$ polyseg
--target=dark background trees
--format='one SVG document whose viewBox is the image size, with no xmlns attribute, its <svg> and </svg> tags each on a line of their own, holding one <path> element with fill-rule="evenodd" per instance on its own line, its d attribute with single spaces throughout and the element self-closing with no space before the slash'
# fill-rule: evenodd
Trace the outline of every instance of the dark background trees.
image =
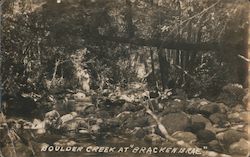
<svg viewBox="0 0 250 157">
<path fill-rule="evenodd" d="M 247 21 L 248 7 L 243 0 L 232 1 L 220 0 L 205 0 L 201 1 L 193 0 L 186 1 L 176 0 L 127 0 L 121 1 L 103 0 L 63 0 L 59 3 L 55 0 L 47 0 L 28 1 L 13 0 L 3 3 L 2 26 L 2 85 L 6 94 L 49 91 L 54 88 L 62 90 L 79 88 L 89 90 L 89 85 L 91 89 L 105 88 L 114 85 L 146 80 L 150 80 L 150 88 L 157 85 L 159 89 L 176 88 L 183 88 L 192 96 L 200 92 L 205 96 L 217 94 L 222 86 L 229 82 L 235 82 L 246 86 L 247 69 L 246 62 L 238 57 L 239 54 L 246 57 L 247 45 L 247 33 L 248 25 Z"/>
</svg>

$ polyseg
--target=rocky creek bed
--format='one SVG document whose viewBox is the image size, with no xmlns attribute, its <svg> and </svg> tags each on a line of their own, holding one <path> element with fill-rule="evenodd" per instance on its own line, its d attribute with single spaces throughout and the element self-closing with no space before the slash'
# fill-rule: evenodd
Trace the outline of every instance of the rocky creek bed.
<svg viewBox="0 0 250 157">
<path fill-rule="evenodd" d="M 53 157 L 107 156 L 115 157 L 136 156 L 219 156 L 222 154 L 234 157 L 249 155 L 249 110 L 247 107 L 249 94 L 247 90 L 236 84 L 230 84 L 225 86 L 219 98 L 214 101 L 198 98 L 192 98 L 188 99 L 183 92 L 177 91 L 174 95 L 170 92 L 160 94 L 152 92 L 145 91 L 139 87 L 134 90 L 119 92 L 121 91 L 102 91 L 102 95 L 94 96 L 79 92 L 64 94 L 55 99 L 58 101 L 52 110 L 44 114 L 44 117 L 39 119 L 20 119 L 20 117 L 9 117 L 5 118 L 3 114 L 1 120 L 1 137 L 0 141 L 1 145 L 1 157 L 27 157 L 32 156 Z M 207 154 L 173 153 L 152 153 L 152 151 L 144 151 L 133 153 L 132 151 L 135 147 L 142 148 L 166 147 L 167 148 L 183 148 L 187 145 L 198 147 Z M 117 149 L 121 147 L 129 147 L 129 151 L 120 153 L 116 151 L 108 153 L 95 151 L 85 151 L 88 146 L 96 147 L 94 146 L 115 147 Z M 84 147 L 83 151 L 79 152 L 51 151 L 46 150 L 45 152 L 41 151 L 49 146 L 70 147 Z"/>
</svg>

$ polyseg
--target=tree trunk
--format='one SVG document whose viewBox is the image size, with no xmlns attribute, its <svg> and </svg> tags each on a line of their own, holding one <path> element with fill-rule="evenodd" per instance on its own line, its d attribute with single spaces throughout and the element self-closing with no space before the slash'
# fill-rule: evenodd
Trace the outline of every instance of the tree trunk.
<svg viewBox="0 0 250 157">
<path fill-rule="evenodd" d="M 128 38 L 133 38 L 134 36 L 134 30 L 132 18 L 132 7 L 131 2 L 130 0 L 126 0 L 126 4 L 127 8 L 126 14 L 125 16 L 127 24 L 126 27 L 127 27 L 126 29 L 128 34 Z"/>
<path fill-rule="evenodd" d="M 167 87 L 168 75 L 169 71 L 169 67 L 168 63 L 166 59 L 166 55 L 164 51 L 164 49 L 159 49 L 158 52 L 158 56 L 160 68 L 161 80 L 162 84 L 162 88 L 164 91 Z"/>
<path fill-rule="evenodd" d="M 151 48 L 150 50 L 151 63 L 152 73 L 153 81 L 153 85 L 156 86 L 156 82 L 155 69 L 154 59 L 153 55 L 153 51 Z"/>
</svg>

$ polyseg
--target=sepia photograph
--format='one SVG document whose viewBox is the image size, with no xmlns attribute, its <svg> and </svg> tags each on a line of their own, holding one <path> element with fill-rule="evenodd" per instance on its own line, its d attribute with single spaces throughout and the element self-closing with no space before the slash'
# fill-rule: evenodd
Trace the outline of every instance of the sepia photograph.
<svg viewBox="0 0 250 157">
<path fill-rule="evenodd" d="M 250 35 L 250 0 L 244 0 L 0 0 L 0 157 L 250 157 L 250 93 L 249 89 Z"/>
</svg>

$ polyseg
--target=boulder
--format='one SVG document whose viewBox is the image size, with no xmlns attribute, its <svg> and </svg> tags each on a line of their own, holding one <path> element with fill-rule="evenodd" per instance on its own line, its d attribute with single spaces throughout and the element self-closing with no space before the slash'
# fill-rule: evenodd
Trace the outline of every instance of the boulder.
<svg viewBox="0 0 250 157">
<path fill-rule="evenodd" d="M 205 116 L 208 117 L 212 114 L 220 111 L 220 108 L 218 104 L 216 103 L 210 103 L 202 105 L 199 107 L 199 113 L 200 113 Z"/>
<path fill-rule="evenodd" d="M 60 117 L 61 122 L 64 123 L 71 120 L 77 116 L 77 113 L 76 112 L 72 112 L 68 114 L 66 114 Z"/>
<path fill-rule="evenodd" d="M 142 117 L 133 116 L 131 117 L 130 117 L 126 120 L 125 125 L 126 128 L 132 129 L 136 127 L 144 127 L 149 125 L 148 117 L 144 116 L 145 117 L 140 116 Z"/>
<path fill-rule="evenodd" d="M 203 99 L 194 98 L 193 100 L 192 98 L 186 108 L 186 111 L 191 114 L 194 114 L 199 113 L 199 109 L 201 105 L 205 105 L 211 102 L 207 101 L 209 100 Z"/>
<path fill-rule="evenodd" d="M 46 127 L 50 129 L 58 129 L 60 127 L 61 123 L 59 117 L 60 119 L 60 114 L 55 110 L 53 110 L 45 114 L 45 118 L 44 119 Z"/>
<path fill-rule="evenodd" d="M 241 112 L 245 111 L 244 107 L 242 106 L 244 105 L 238 104 L 231 109 L 233 113 L 234 112 Z"/>
<path fill-rule="evenodd" d="M 246 112 L 242 112 L 239 114 L 239 118 L 243 121 L 247 123 L 249 123 L 250 121 L 250 112 L 248 111 L 244 111 Z"/>
<path fill-rule="evenodd" d="M 222 113 L 227 113 L 228 112 L 230 108 L 223 103 L 217 103 L 217 104 L 219 108 L 219 112 Z"/>
<path fill-rule="evenodd" d="M 80 92 L 79 92 L 75 94 L 73 94 L 73 96 L 74 100 L 79 101 L 85 101 L 86 99 L 86 95 L 84 93 Z"/>
<path fill-rule="evenodd" d="M 45 119 L 50 120 L 57 120 L 60 116 L 61 115 L 57 112 L 59 111 L 53 110 L 48 112 L 45 114 Z"/>
<path fill-rule="evenodd" d="M 90 132 L 95 134 L 100 133 L 100 129 L 101 129 L 99 125 L 96 124 L 96 125 L 91 126 L 90 128 Z"/>
<path fill-rule="evenodd" d="M 213 140 L 209 142 L 208 145 L 209 150 L 215 151 L 218 152 L 222 152 L 223 150 L 223 149 L 219 141 L 217 140 Z"/>
<path fill-rule="evenodd" d="M 187 114 L 180 112 L 178 113 L 171 113 L 162 117 L 161 120 L 161 121 L 163 125 L 167 130 L 170 134 L 171 134 L 177 131 L 185 131 L 185 130 L 191 123 L 191 122 Z"/>
<path fill-rule="evenodd" d="M 222 102 L 231 107 L 236 105 L 240 103 L 242 103 L 243 98 L 245 95 L 246 94 L 244 89 L 243 89 L 242 85 L 238 84 L 228 84 L 221 89 L 223 90 L 222 93 L 219 95 L 218 100 L 218 101 Z"/>
<path fill-rule="evenodd" d="M 230 121 L 231 122 L 237 123 L 242 122 L 248 123 L 250 120 L 250 115 L 249 117 L 250 113 L 250 112 L 246 111 L 244 112 L 238 112 L 230 113 L 228 116 L 228 118 Z"/>
<path fill-rule="evenodd" d="M 209 119 L 205 118 L 204 116 L 200 114 L 195 114 L 197 115 L 192 115 L 191 118 L 191 123 L 193 124 L 200 123 L 204 123 L 206 127 L 208 127 L 212 126 L 212 124 Z"/>
<path fill-rule="evenodd" d="M 190 132 L 176 131 L 178 132 L 173 133 L 172 136 L 173 137 L 179 140 L 183 140 L 183 141 L 188 143 L 192 143 L 196 141 L 197 141 L 197 136 L 194 134 Z"/>
<path fill-rule="evenodd" d="M 35 133 L 38 134 L 45 134 L 46 132 L 46 125 L 45 121 L 42 121 L 38 119 L 34 119 L 33 121 L 33 125 L 32 125 L 31 129 L 35 130 Z"/>
<path fill-rule="evenodd" d="M 62 124 L 61 129 L 62 127 L 62 130 L 66 132 L 70 132 L 70 131 L 74 132 L 78 129 L 79 125 L 79 123 L 73 119 L 74 120 L 67 121 L 66 123 Z"/>
<path fill-rule="evenodd" d="M 248 105 L 250 98 L 250 93 L 248 89 L 246 92 L 247 94 L 243 97 L 242 102 L 245 104 L 243 105 Z"/>
<path fill-rule="evenodd" d="M 216 137 L 215 133 L 211 132 L 213 131 L 207 130 L 201 130 L 199 131 L 198 131 L 196 135 L 197 135 L 198 140 L 203 143 L 206 143 L 211 142 L 211 141 L 216 139 Z"/>
<path fill-rule="evenodd" d="M 242 122 L 242 121 L 239 116 L 241 115 L 237 112 L 233 113 L 228 114 L 228 119 L 230 123 L 238 123 Z"/>
<path fill-rule="evenodd" d="M 86 111 L 85 110 L 90 107 L 95 107 L 94 104 L 86 102 L 77 102 L 77 104 L 76 102 L 74 106 L 72 106 L 72 111 L 82 114 L 84 114 Z"/>
<path fill-rule="evenodd" d="M 69 139 L 61 139 L 57 141 L 53 144 L 56 146 L 69 147 L 77 145 L 76 144 L 76 142 Z"/>
<path fill-rule="evenodd" d="M 90 114 L 94 114 L 96 110 L 96 107 L 92 105 L 92 106 L 85 107 L 87 108 L 84 110 L 84 114 L 86 115 Z"/>
<path fill-rule="evenodd" d="M 165 110 L 169 111 L 169 113 L 179 112 L 184 111 L 187 104 L 187 102 L 183 100 L 177 99 L 172 100 L 174 101 L 170 101 L 166 104 L 168 105 L 164 105 L 164 110 L 167 111 Z"/>
<path fill-rule="evenodd" d="M 156 144 L 160 145 L 158 144 L 162 144 L 162 143 L 165 139 L 160 136 L 156 134 L 148 134 L 150 135 L 146 135 L 144 138 L 145 141 L 149 143 L 154 145 Z"/>
<path fill-rule="evenodd" d="M 100 110 L 96 112 L 95 115 L 97 115 L 98 118 L 110 118 L 111 116 L 109 112 L 104 110 Z"/>
<path fill-rule="evenodd" d="M 202 122 L 195 122 L 193 123 L 186 128 L 186 131 L 189 131 L 193 133 L 197 133 L 198 131 L 203 130 L 206 128 L 206 124 Z"/>
<path fill-rule="evenodd" d="M 209 116 L 210 121 L 214 124 L 216 124 L 220 126 L 224 126 L 225 123 L 226 125 L 227 119 L 227 115 L 222 113 L 215 113 Z"/>
<path fill-rule="evenodd" d="M 240 139 L 245 138 L 243 139 L 248 139 L 248 135 L 246 133 L 235 130 L 230 129 L 232 130 L 228 130 L 224 132 L 222 132 L 217 134 L 216 137 L 221 143 L 227 146 L 231 145 L 233 143 L 238 142 Z"/>
<path fill-rule="evenodd" d="M 142 128 L 138 127 L 138 129 L 137 127 L 133 133 L 135 137 L 140 139 L 144 138 L 147 132 Z"/>
<path fill-rule="evenodd" d="M 138 104 L 134 104 L 129 102 L 125 102 L 127 103 L 124 103 L 121 110 L 124 111 L 128 111 L 135 112 L 140 110 L 143 109 L 143 106 L 142 106 Z"/>
<path fill-rule="evenodd" d="M 250 142 L 245 139 L 241 138 L 243 139 L 238 140 L 240 141 L 234 143 L 229 146 L 229 151 L 231 154 L 244 155 L 244 156 L 250 153 L 250 148 L 249 150 Z"/>
</svg>

